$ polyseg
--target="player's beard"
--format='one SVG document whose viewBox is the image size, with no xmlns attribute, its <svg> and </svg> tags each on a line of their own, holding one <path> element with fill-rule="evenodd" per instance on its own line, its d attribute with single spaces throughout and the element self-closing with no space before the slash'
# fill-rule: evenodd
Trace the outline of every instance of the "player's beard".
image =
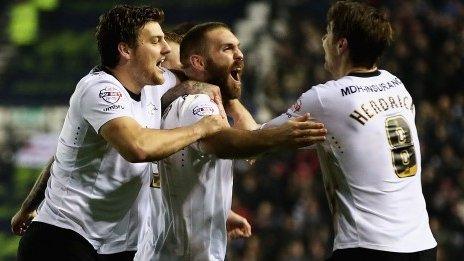
<svg viewBox="0 0 464 261">
<path fill-rule="evenodd" d="M 153 60 L 139 53 L 137 53 L 133 61 L 135 69 L 133 73 L 133 77 L 140 83 L 144 85 L 160 85 L 164 83 L 164 78 L 163 73 L 156 65 L 156 61 Z"/>
<path fill-rule="evenodd" d="M 239 84 L 233 82 L 229 79 L 231 71 L 231 67 L 235 65 L 230 66 L 219 66 L 213 62 L 211 58 L 207 58 L 206 65 L 206 69 L 208 76 L 207 82 L 215 85 L 219 86 L 223 100 L 228 100 L 240 98 L 241 94 L 241 83 Z"/>
</svg>

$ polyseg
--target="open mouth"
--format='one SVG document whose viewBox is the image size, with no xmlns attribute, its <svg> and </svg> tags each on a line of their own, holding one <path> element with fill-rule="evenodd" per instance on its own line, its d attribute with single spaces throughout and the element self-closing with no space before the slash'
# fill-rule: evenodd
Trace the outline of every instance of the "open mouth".
<svg viewBox="0 0 464 261">
<path fill-rule="evenodd" d="M 241 82 L 241 80 L 242 68 L 236 68 L 230 71 L 232 72 L 230 74 L 233 80 L 237 82 Z"/>
<path fill-rule="evenodd" d="M 156 64 L 156 67 L 163 72 L 164 72 L 164 68 L 160 65 L 165 61 L 165 58 L 160 59 Z"/>
</svg>

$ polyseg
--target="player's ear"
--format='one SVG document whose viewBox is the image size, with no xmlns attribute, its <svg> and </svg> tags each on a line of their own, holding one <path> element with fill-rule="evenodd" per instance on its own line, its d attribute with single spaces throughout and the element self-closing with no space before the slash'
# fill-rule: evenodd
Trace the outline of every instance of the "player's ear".
<svg viewBox="0 0 464 261">
<path fill-rule="evenodd" d="M 189 57 L 189 61 L 193 69 L 200 71 L 204 71 L 205 69 L 205 60 L 203 56 L 199 55 L 192 55 Z"/>
<path fill-rule="evenodd" d="M 131 58 L 132 50 L 127 43 L 121 42 L 120 42 L 117 47 L 118 47 L 118 51 L 122 58 L 126 60 L 130 60 Z"/>
<path fill-rule="evenodd" d="M 337 43 L 337 51 L 339 55 L 340 55 L 347 51 L 348 49 L 348 43 L 347 39 L 342 37 L 342 38 L 339 39 Z"/>
</svg>

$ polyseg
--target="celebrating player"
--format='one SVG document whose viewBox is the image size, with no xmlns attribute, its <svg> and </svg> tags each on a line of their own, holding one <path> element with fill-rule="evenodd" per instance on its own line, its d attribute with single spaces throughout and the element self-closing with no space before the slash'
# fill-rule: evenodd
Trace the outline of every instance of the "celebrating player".
<svg viewBox="0 0 464 261">
<path fill-rule="evenodd" d="M 216 135 L 197 142 L 160 162 L 161 183 L 164 205 L 166 209 L 164 233 L 152 236 L 144 239 L 135 259 L 144 260 L 185 260 L 221 260 L 225 258 L 227 238 L 226 226 L 227 218 L 236 218 L 229 216 L 232 196 L 232 161 L 227 158 L 248 157 L 272 148 L 284 147 L 293 148 L 305 146 L 325 139 L 321 123 L 307 122 L 307 115 L 290 121 L 274 129 L 247 131 L 234 128 L 226 128 Z M 228 103 L 241 97 L 241 76 L 243 68 L 243 55 L 239 47 L 239 41 L 226 25 L 219 23 L 205 23 L 192 28 L 181 41 L 180 56 L 184 71 L 190 79 L 207 82 L 220 86 L 223 102 L 229 114 L 234 120 L 234 127 L 245 129 L 240 118 L 249 116 L 230 111 L 233 107 Z M 206 116 L 219 114 L 219 108 L 206 94 L 181 96 L 169 105 L 163 116 L 162 128 L 175 128 L 195 123 Z M 301 139 L 294 140 L 289 138 L 286 133 L 293 128 Z M 313 130 L 302 130 L 301 127 L 310 124 L 320 127 Z M 154 218 L 152 227 L 157 225 Z"/>
<path fill-rule="evenodd" d="M 192 125 L 172 130 L 158 130 L 160 118 L 160 90 L 168 89 L 162 86 L 143 89 L 144 85 L 158 85 L 175 76 L 158 67 L 170 50 L 160 26 L 164 16 L 161 10 L 148 7 L 117 6 L 100 17 L 96 35 L 102 66 L 95 69 L 79 81 L 70 101 L 70 106 L 60 136 L 56 154 L 53 162 L 44 200 L 35 219 L 22 237 L 18 250 L 18 260 L 96 260 L 99 254 L 119 254 L 108 257 L 130 259 L 134 252 L 128 253 L 124 251 L 134 250 L 135 246 L 128 246 L 139 234 L 128 230 L 137 229 L 133 220 L 144 218 L 134 202 L 142 199 L 141 188 L 148 187 L 151 171 L 149 162 L 161 159 L 200 139 L 208 136 L 224 128 L 224 120 L 219 116 L 206 117 Z"/>
<path fill-rule="evenodd" d="M 309 112 L 324 123 L 328 130 L 327 141 L 317 145 L 328 200 L 331 207 L 335 232 L 334 251 L 331 260 L 436 260 L 436 243 L 430 230 L 428 216 L 421 186 L 421 160 L 419 142 L 414 119 L 415 109 L 412 98 L 401 81 L 389 72 L 377 68 L 379 57 L 392 40 L 392 29 L 385 14 L 365 4 L 349 1 L 341 1 L 332 5 L 327 14 L 327 31 L 322 40 L 325 53 L 325 68 L 331 73 L 335 80 L 314 86 L 302 95 L 294 105 L 284 114 L 269 122 L 267 126 L 278 125 L 292 117 L 298 117 Z"/>
</svg>

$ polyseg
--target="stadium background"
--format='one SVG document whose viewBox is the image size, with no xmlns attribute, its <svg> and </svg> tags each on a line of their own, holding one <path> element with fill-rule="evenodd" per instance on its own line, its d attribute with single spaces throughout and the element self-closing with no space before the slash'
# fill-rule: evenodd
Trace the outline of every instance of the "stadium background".
<svg viewBox="0 0 464 261">
<path fill-rule="evenodd" d="M 1 0 L 0 5 L 0 81 L 0 260 L 13 260 L 19 239 L 10 232 L 10 219 L 19 206 L 47 159 L 53 154 L 70 95 L 79 79 L 98 63 L 93 34 L 98 15 L 116 3 L 112 1 L 19 0 L 15 1 Z M 417 111 L 417 124 L 421 141 L 423 190 L 427 203 L 432 230 L 439 243 L 439 260 L 464 260 L 464 90 L 463 86 L 464 30 L 464 3 L 458 0 L 397 0 L 381 1 L 371 0 L 372 5 L 388 8 L 396 34 L 395 42 L 383 57 L 381 66 L 397 75 L 405 84 L 413 96 Z M 149 4 L 163 8 L 166 14 L 165 27 L 188 21 L 222 21 L 231 25 L 241 41 L 246 58 L 243 99 L 256 118 L 262 122 L 284 111 L 298 96 L 312 85 L 329 79 L 323 68 L 323 53 L 321 41 L 325 26 L 325 14 L 331 1 L 290 0 L 284 1 L 202 0 L 192 1 L 160 0 L 156 1 L 125 1 L 124 3 Z M 254 235 L 251 239 L 231 241 L 227 257 L 231 260 L 322 260 L 330 253 L 332 237 L 331 221 L 324 193 L 317 157 L 313 151 L 301 150 L 297 152 L 279 152 L 262 157 L 251 167 L 244 161 L 236 161 L 233 209 L 251 221 Z"/>
</svg>

